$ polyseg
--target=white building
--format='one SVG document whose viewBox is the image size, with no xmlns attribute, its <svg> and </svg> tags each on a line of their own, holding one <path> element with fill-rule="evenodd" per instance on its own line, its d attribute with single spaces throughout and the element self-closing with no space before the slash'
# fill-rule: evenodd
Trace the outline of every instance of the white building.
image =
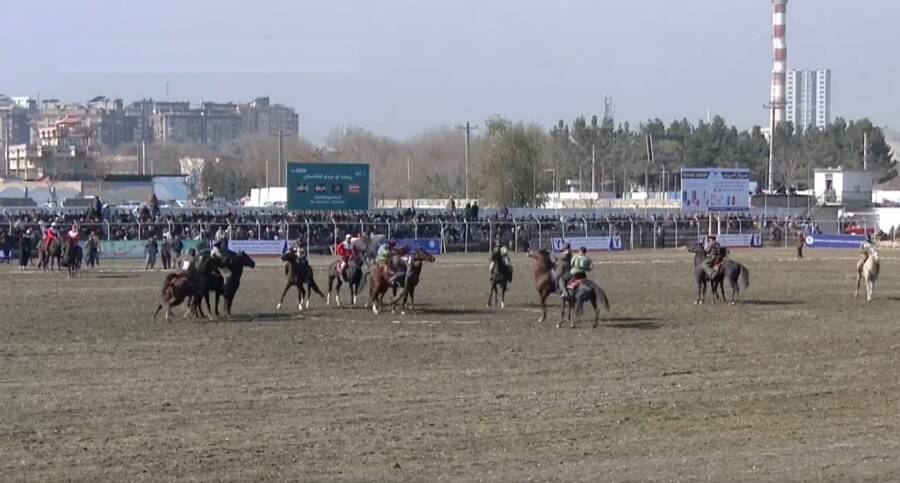
<svg viewBox="0 0 900 483">
<path fill-rule="evenodd" d="M 817 202 L 832 205 L 868 205 L 872 204 L 874 178 L 872 173 L 867 171 L 851 171 L 839 168 L 815 169 L 814 174 L 814 189 Z"/>
<path fill-rule="evenodd" d="M 787 72 L 786 87 L 786 121 L 794 123 L 795 127 L 824 129 L 831 125 L 831 69 L 819 69 L 817 70 L 791 70 Z"/>
</svg>

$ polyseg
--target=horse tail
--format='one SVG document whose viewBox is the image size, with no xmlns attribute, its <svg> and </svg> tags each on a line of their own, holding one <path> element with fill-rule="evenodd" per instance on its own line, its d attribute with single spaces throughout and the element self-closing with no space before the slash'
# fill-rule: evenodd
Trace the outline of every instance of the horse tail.
<svg viewBox="0 0 900 483">
<path fill-rule="evenodd" d="M 594 283 L 594 288 L 597 295 L 598 301 L 606 311 L 610 311 L 610 304 L 607 296 L 604 290 L 595 284 Z"/>
<path fill-rule="evenodd" d="M 362 290 L 365 289 L 367 281 L 371 275 L 371 270 L 367 270 L 361 273 L 361 279 L 358 290 Z"/>
<path fill-rule="evenodd" d="M 750 276 L 749 271 L 746 266 L 740 265 L 741 270 L 740 275 L 739 281 L 739 285 L 742 290 L 746 290 L 750 285 Z"/>
<path fill-rule="evenodd" d="M 310 289 L 319 295 L 324 298 L 325 296 L 318 286 L 314 279 L 312 272 L 310 272 L 308 281 Z"/>
</svg>

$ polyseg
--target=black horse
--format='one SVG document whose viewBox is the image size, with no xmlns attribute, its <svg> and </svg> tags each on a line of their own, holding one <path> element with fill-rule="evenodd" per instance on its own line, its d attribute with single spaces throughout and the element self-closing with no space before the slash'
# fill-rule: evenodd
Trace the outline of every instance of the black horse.
<svg viewBox="0 0 900 483">
<path fill-rule="evenodd" d="M 707 256 L 701 246 L 689 248 L 694 254 L 694 271 L 698 292 L 698 298 L 695 304 L 704 304 L 708 284 L 711 286 L 714 304 L 721 294 L 722 301 L 727 301 L 724 289 L 724 283 L 727 279 L 732 292 L 730 304 L 735 306 L 741 290 L 745 290 L 750 287 L 749 269 L 745 266 L 728 258 L 728 248 L 721 247 L 719 255 L 723 260 L 714 276 L 710 277 L 703 266 Z"/>
<path fill-rule="evenodd" d="M 494 250 L 491 254 L 491 264 L 490 283 L 491 287 L 489 297 L 486 306 L 491 307 L 493 302 L 502 309 L 505 308 L 505 295 L 508 285 L 512 282 L 513 272 L 513 268 L 507 262 L 508 258 L 501 254 L 499 250 Z"/>
<path fill-rule="evenodd" d="M 63 245 L 60 260 L 63 266 L 67 268 L 68 278 L 74 278 L 77 276 L 82 263 L 83 255 L 82 247 L 76 242 L 67 241 Z"/>
<path fill-rule="evenodd" d="M 281 260 L 285 262 L 285 274 L 287 279 L 287 283 L 280 300 L 276 307 L 276 311 L 281 308 L 284 298 L 291 287 L 297 287 L 298 295 L 298 311 L 303 311 L 305 302 L 305 309 L 309 308 L 310 295 L 314 292 L 324 298 L 325 296 L 318 287 L 314 279 L 314 273 L 305 256 L 301 257 L 292 251 L 282 255 Z"/>
<path fill-rule="evenodd" d="M 365 257 L 361 254 L 356 254 L 350 258 L 342 274 L 338 274 L 337 268 L 339 261 L 335 261 L 328 266 L 328 292 L 326 300 L 326 304 L 330 306 L 332 290 L 335 292 L 335 299 L 336 305 L 340 306 L 340 289 L 343 283 L 347 283 L 350 289 L 351 301 L 353 306 L 356 306 L 359 291 L 365 284 L 365 278 L 363 275 L 363 267 L 365 263 Z"/>
<path fill-rule="evenodd" d="M 239 288 L 244 267 L 255 268 L 255 261 L 248 255 L 243 251 L 226 258 L 225 267 L 227 272 L 224 276 L 223 292 L 224 298 L 224 308 L 226 316 L 231 317 L 231 311 L 234 299 Z"/>
<path fill-rule="evenodd" d="M 594 310 L 594 317 L 593 328 L 597 328 L 599 323 L 599 307 L 602 306 L 607 312 L 610 308 L 608 299 L 604 291 L 593 281 L 589 279 L 585 279 L 579 283 L 572 296 L 563 300 L 561 316 L 560 321 L 557 325 L 558 328 L 562 327 L 568 309 L 568 319 L 571 323 L 571 328 L 575 328 L 576 324 L 583 312 L 584 304 L 590 302 Z M 576 314 L 576 320 L 572 321 L 572 311 L 574 307 Z"/>
</svg>

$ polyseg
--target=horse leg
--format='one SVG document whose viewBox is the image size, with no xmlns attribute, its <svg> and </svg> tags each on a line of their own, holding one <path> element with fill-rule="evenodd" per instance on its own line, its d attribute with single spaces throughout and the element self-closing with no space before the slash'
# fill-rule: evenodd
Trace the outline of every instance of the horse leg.
<svg viewBox="0 0 900 483">
<path fill-rule="evenodd" d="M 303 283 L 297 285 L 298 301 L 298 311 L 301 312 L 303 311 L 303 304 L 305 296 L 305 291 L 303 287 Z"/>
<path fill-rule="evenodd" d="M 495 286 L 492 281 L 487 303 L 487 307 L 491 307 L 492 306 L 492 302 L 494 298 L 496 290 L 496 286 Z"/>
<path fill-rule="evenodd" d="M 161 310 L 163 306 L 163 304 L 158 304 L 158 306 L 155 311 L 152 318 L 152 321 L 155 322 L 158 314 Z M 168 313 L 166 317 L 168 320 Z"/>
<path fill-rule="evenodd" d="M 539 292 L 539 296 L 541 307 L 542 314 L 538 321 L 540 323 L 545 321 L 546 319 L 547 312 L 546 299 L 549 294 L 546 292 Z"/>
<path fill-rule="evenodd" d="M 350 287 L 352 295 L 352 306 L 356 308 L 357 302 L 359 288 L 359 285 L 353 284 L 351 284 Z"/>
<path fill-rule="evenodd" d="M 593 328 L 597 328 L 599 324 L 599 313 L 600 313 L 599 309 L 596 294 L 595 297 L 591 298 L 590 301 L 593 307 L 595 315 L 594 320 Z"/>
<path fill-rule="evenodd" d="M 291 286 L 290 282 L 289 282 L 284 289 L 281 297 L 279 301 L 276 306 L 276 310 L 279 310 L 282 306 L 283 301 L 287 293 Z M 298 285 L 298 289 L 299 291 L 299 287 Z"/>
<path fill-rule="evenodd" d="M 505 284 L 501 284 L 499 294 L 500 302 L 500 306 L 501 310 L 505 308 L 505 298 L 506 286 Z"/>
<path fill-rule="evenodd" d="M 859 298 L 859 290 L 862 277 L 861 271 L 858 271 L 857 278 L 856 290 L 855 294 L 855 298 Z"/>
<path fill-rule="evenodd" d="M 875 281 L 870 279 L 866 281 L 867 293 L 867 302 L 871 302 L 873 298 L 874 286 Z"/>
<path fill-rule="evenodd" d="M 331 305 L 331 299 L 334 282 L 334 277 L 333 275 L 329 275 L 328 280 L 328 289 L 326 301 L 326 305 Z"/>
<path fill-rule="evenodd" d="M 335 301 L 337 306 L 341 306 L 340 295 L 340 291 L 342 284 L 342 282 L 339 278 L 336 283 L 335 292 Z"/>
</svg>

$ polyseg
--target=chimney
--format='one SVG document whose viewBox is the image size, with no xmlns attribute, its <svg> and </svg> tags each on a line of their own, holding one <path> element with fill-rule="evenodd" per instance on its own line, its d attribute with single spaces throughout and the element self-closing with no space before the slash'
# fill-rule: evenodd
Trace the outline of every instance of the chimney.
<svg viewBox="0 0 900 483">
<path fill-rule="evenodd" d="M 773 32 L 772 36 L 773 42 L 773 63 L 771 93 L 771 103 L 773 107 L 774 124 L 785 122 L 786 104 L 786 99 L 785 95 L 787 60 L 786 33 L 786 7 L 788 0 L 772 0 L 773 8 Z"/>
</svg>

